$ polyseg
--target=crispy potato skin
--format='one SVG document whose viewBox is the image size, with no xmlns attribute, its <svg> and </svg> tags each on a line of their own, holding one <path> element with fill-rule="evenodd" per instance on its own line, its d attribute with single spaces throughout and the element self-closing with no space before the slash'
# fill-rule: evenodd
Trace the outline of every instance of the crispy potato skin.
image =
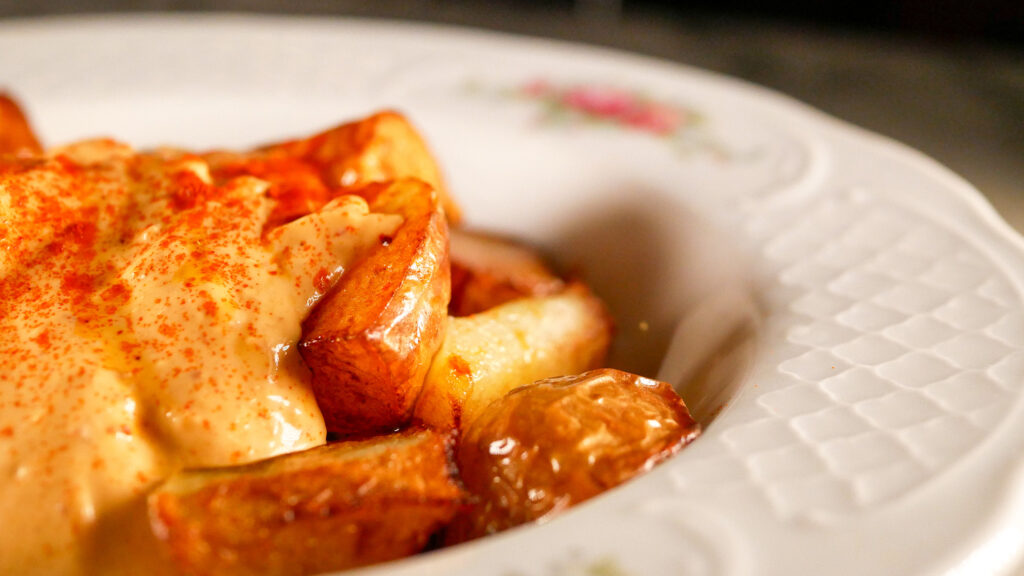
<svg viewBox="0 0 1024 576">
<path fill-rule="evenodd" d="M 8 154 L 22 156 L 29 156 L 41 154 L 42 148 L 26 116 L 16 101 L 8 95 L 0 92 L 0 154 Z"/>
<path fill-rule="evenodd" d="M 461 229 L 451 230 L 450 243 L 452 278 L 452 296 L 448 312 L 453 316 L 466 316 L 481 312 L 517 298 L 552 295 L 562 290 L 565 284 L 548 266 L 540 254 L 528 246 L 494 235 Z"/>
<path fill-rule="evenodd" d="M 148 503 L 152 527 L 181 573 L 193 575 L 301 575 L 340 570 L 403 557 L 423 549 L 431 535 L 450 520 L 461 504 L 463 493 L 453 479 L 446 440 L 435 432 L 419 430 L 361 441 L 337 443 L 234 468 L 187 471 L 177 474 L 149 496 Z"/>
<path fill-rule="evenodd" d="M 422 180 L 432 186 L 437 193 L 450 224 L 457 224 L 461 218 L 461 210 L 446 187 L 438 164 L 420 134 L 403 115 L 392 111 L 385 111 L 333 128 L 310 137 L 272 144 L 247 152 L 213 151 L 200 155 L 209 165 L 214 180 L 220 183 L 242 175 L 256 176 L 272 184 L 267 194 L 278 202 L 270 219 L 271 225 L 287 222 L 316 210 L 339 194 L 359 193 L 369 183 L 411 178 Z"/>
<path fill-rule="evenodd" d="M 418 180 L 401 180 L 388 183 L 369 185 L 360 190 L 374 212 L 397 213 L 406 219 L 391 239 L 384 239 L 381 245 L 344 274 L 336 287 L 319 303 L 304 323 L 300 352 L 312 374 L 313 389 L 326 421 L 328 431 L 343 437 L 362 436 L 393 431 L 408 422 L 431 361 L 443 340 L 450 290 L 450 270 L 448 262 L 448 227 L 432 188 Z"/>
<path fill-rule="evenodd" d="M 431 185 L 438 193 L 449 222 L 454 225 L 461 220 L 461 211 L 446 187 L 438 164 L 421 135 L 403 115 L 394 111 L 383 111 L 360 120 L 342 125 L 309 138 L 284 142 L 264 147 L 261 151 L 272 157 L 283 156 L 302 159 L 319 169 L 325 183 L 331 188 L 345 188 L 359 187 L 367 183 L 404 178 L 417 178 Z"/>
<path fill-rule="evenodd" d="M 516 389 L 486 407 L 464 432 L 456 458 L 464 485 L 475 498 L 475 504 L 452 524 L 445 538 L 451 543 L 472 539 L 532 521 L 541 520 L 641 474 L 674 453 L 699 434 L 699 426 L 691 417 L 683 402 L 668 384 L 611 369 L 600 369 L 576 376 L 549 379 Z"/>
<path fill-rule="evenodd" d="M 548 377 L 574 374 L 601 366 L 611 342 L 614 325 L 603 304 L 585 285 L 576 283 L 556 295 L 514 300 L 480 313 L 460 318 L 449 317 L 445 340 L 432 363 L 414 413 L 414 421 L 441 430 L 464 429 L 482 409 L 514 388 Z"/>
</svg>

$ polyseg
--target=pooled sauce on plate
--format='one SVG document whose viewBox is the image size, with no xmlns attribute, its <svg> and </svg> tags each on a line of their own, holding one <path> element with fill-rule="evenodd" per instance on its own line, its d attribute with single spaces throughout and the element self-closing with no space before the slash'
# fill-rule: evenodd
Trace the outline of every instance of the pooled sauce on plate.
<svg viewBox="0 0 1024 576">
<path fill-rule="evenodd" d="M 46 158 L 0 164 L 0 376 L 6 383 L 0 402 L 0 471 L 7 486 L 0 494 L 0 574 L 67 574 L 153 573 L 160 566 L 148 549 L 143 500 L 150 487 L 182 467 L 238 464 L 325 443 L 324 423 L 295 347 L 304 317 L 350 263 L 396 229 L 401 217 L 370 213 L 363 199 L 343 195 L 315 212 L 275 227 L 277 203 L 263 180 L 243 176 L 215 186 L 202 158 L 170 150 L 141 154 L 113 141 L 92 141 L 55 151 Z"/>
</svg>

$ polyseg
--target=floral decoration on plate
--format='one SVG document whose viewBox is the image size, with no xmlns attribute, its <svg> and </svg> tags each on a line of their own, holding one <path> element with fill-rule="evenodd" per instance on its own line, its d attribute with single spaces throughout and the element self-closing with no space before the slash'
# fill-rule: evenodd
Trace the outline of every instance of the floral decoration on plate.
<svg viewBox="0 0 1024 576">
<path fill-rule="evenodd" d="M 703 121 L 702 116 L 693 110 L 683 106 L 657 100 L 635 91 L 612 86 L 580 84 L 576 85 L 560 86 L 545 80 L 533 80 L 520 87 L 519 94 L 525 98 L 541 102 L 544 106 L 544 119 L 548 121 L 600 124 L 648 133 L 658 136 L 670 138 L 698 127 Z"/>
<path fill-rule="evenodd" d="M 738 155 L 710 137 L 707 130 L 709 122 L 703 114 L 689 106 L 653 97 L 639 90 L 608 84 L 583 82 L 579 83 L 560 83 L 541 78 L 536 78 L 500 92 L 505 97 L 539 103 L 542 108 L 538 119 L 541 124 L 550 125 L 599 127 L 648 135 L 663 141 L 682 152 L 701 152 L 708 153 L 720 160 L 736 160 Z M 479 89 L 478 85 L 471 85 L 471 89 Z"/>
</svg>

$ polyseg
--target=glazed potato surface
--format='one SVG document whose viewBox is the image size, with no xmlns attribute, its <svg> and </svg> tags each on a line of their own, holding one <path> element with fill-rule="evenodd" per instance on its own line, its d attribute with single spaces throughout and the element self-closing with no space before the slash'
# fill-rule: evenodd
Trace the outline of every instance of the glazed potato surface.
<svg viewBox="0 0 1024 576">
<path fill-rule="evenodd" d="M 457 459 L 463 482 L 474 498 L 474 505 L 454 522 L 448 533 L 448 542 L 458 542 L 490 534 L 532 521 L 543 520 L 651 469 L 695 438 L 700 428 L 677 395 L 667 384 L 612 369 L 601 369 L 574 376 L 546 379 L 514 390 L 486 406 L 464 432 Z"/>
</svg>

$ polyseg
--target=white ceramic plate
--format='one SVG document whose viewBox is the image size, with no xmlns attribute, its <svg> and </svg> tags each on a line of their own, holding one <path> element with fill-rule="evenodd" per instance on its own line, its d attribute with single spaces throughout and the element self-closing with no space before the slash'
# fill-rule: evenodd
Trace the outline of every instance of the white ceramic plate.
<svg viewBox="0 0 1024 576">
<path fill-rule="evenodd" d="M 197 147 L 246 145 L 307 133 L 383 107 L 401 108 L 427 133 L 472 224 L 527 236 L 588 276 L 617 313 L 622 340 L 616 363 L 675 383 L 706 427 L 704 437 L 654 472 L 548 523 L 378 568 L 367 573 L 474 575 L 994 574 L 1011 572 L 1024 555 L 1024 308 L 1022 243 L 969 185 L 925 157 L 758 88 L 679 66 L 585 48 L 448 29 L 341 20 L 269 19 L 218 16 L 16 21 L 0 24 L 0 82 L 23 99 L 47 143 L 106 134 L 143 146 L 167 143 Z"/>
</svg>

